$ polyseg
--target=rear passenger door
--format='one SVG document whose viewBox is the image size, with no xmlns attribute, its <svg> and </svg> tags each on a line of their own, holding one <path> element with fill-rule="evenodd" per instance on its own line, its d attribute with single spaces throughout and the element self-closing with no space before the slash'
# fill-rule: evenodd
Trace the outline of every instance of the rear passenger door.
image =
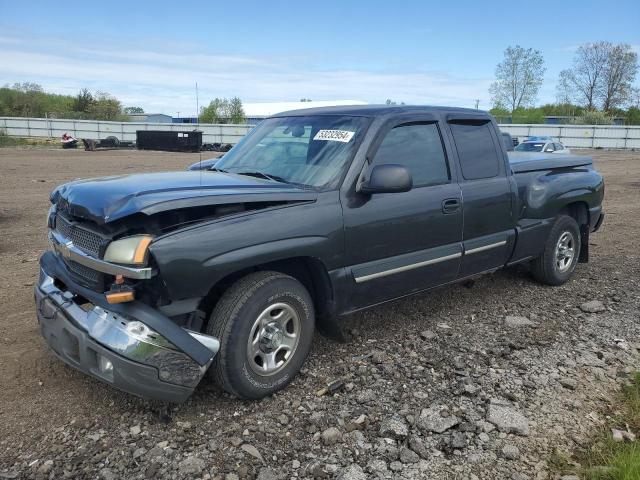
<svg viewBox="0 0 640 480">
<path fill-rule="evenodd" d="M 504 154 L 492 123 L 488 119 L 480 117 L 476 119 L 449 117 L 448 122 L 461 173 L 459 180 L 463 201 L 463 245 L 464 251 L 459 278 L 494 269 L 505 264 L 513 244 L 514 228 L 514 220 L 512 216 L 512 204 L 513 196 L 506 166 Z"/>
<path fill-rule="evenodd" d="M 354 295 L 350 300 L 354 308 L 371 305 L 456 279 L 462 251 L 462 214 L 460 189 L 452 174 L 438 123 L 434 121 L 391 122 L 386 130 L 380 131 L 380 140 L 368 153 L 371 165 L 365 166 L 365 170 L 375 165 L 398 164 L 405 166 L 412 175 L 413 187 L 409 192 L 366 195 L 351 191 L 343 200 L 343 212 L 347 260 L 352 278 Z"/>
</svg>

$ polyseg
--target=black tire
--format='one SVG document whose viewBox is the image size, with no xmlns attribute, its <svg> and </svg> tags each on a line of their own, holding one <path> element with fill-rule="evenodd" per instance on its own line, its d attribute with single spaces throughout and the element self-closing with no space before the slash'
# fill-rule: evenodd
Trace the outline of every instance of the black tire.
<svg viewBox="0 0 640 480">
<path fill-rule="evenodd" d="M 575 219 L 566 215 L 562 215 L 557 218 L 552 227 L 545 244 L 543 252 L 540 257 L 531 262 L 531 271 L 534 278 L 541 283 L 555 286 L 563 284 L 570 278 L 578 262 L 581 245 L 581 239 L 579 227 Z M 565 268 L 561 268 L 558 264 L 556 249 L 562 237 L 567 234 L 572 237 L 573 253 L 571 260 Z"/>
<path fill-rule="evenodd" d="M 120 143 L 120 141 L 117 137 L 113 136 L 108 136 L 104 141 L 107 146 L 114 148 L 118 148 Z"/>
<path fill-rule="evenodd" d="M 308 292 L 302 284 L 292 277 L 278 272 L 267 271 L 252 273 L 240 279 L 226 291 L 216 305 L 210 317 L 207 327 L 207 333 L 219 339 L 221 347 L 209 369 L 209 375 L 222 389 L 239 398 L 246 399 L 258 399 L 273 393 L 285 387 L 295 376 L 301 368 L 310 350 L 314 331 L 315 317 L 313 302 Z M 265 310 L 280 304 L 286 305 L 298 318 L 299 331 L 297 343 L 293 351 L 278 370 L 268 375 L 259 374 L 254 370 L 261 367 L 257 361 L 261 356 L 256 356 L 251 365 L 248 356 L 250 349 L 248 341 L 255 331 L 257 320 Z M 256 327 L 262 332 L 261 327 Z"/>
</svg>

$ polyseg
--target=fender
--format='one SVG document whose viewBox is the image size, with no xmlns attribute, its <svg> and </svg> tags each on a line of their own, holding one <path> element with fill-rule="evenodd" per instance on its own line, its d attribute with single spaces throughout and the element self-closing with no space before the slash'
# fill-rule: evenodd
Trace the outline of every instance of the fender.
<svg viewBox="0 0 640 480">
<path fill-rule="evenodd" d="M 207 295 L 213 286 L 228 275 L 260 265 L 295 257 L 309 257 L 319 259 L 328 271 L 341 267 L 344 251 L 342 215 L 337 192 L 325 192 L 318 195 L 318 201 L 311 203 L 303 203 L 253 213 L 188 227 L 159 238 L 151 245 L 150 250 L 172 301 Z"/>
<path fill-rule="evenodd" d="M 210 258 L 203 263 L 204 268 L 214 268 L 219 271 L 230 270 L 229 273 L 253 266 L 294 257 L 305 256 L 317 257 L 323 243 L 327 241 L 327 237 L 319 236 L 309 236 L 279 240 L 262 244 L 245 247 L 227 252 Z"/>
<path fill-rule="evenodd" d="M 601 176 L 591 169 L 579 167 L 550 171 L 540 171 L 522 172 L 515 175 L 519 188 L 520 205 L 518 222 L 516 226 L 517 239 L 515 248 L 508 263 L 515 263 L 537 257 L 540 253 L 555 218 L 561 211 L 571 204 L 584 203 L 587 208 L 586 224 L 590 224 L 589 211 L 596 206 L 601 205 L 604 194 L 604 184 Z M 581 261 L 585 261 L 588 257 L 588 238 L 582 233 L 582 239 L 586 246 L 581 255 Z"/>
<path fill-rule="evenodd" d="M 588 208 L 601 204 L 604 193 L 604 184 L 602 179 L 594 170 L 570 169 L 557 172 L 537 172 L 527 175 L 529 182 L 527 182 L 522 196 L 523 202 L 521 219 L 547 219 L 555 217 L 561 210 L 571 203 L 584 202 Z"/>
</svg>

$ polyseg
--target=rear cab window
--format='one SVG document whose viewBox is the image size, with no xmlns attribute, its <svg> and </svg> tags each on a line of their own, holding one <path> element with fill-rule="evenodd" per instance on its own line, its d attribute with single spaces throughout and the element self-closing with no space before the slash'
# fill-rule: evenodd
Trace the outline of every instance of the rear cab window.
<svg viewBox="0 0 640 480">
<path fill-rule="evenodd" d="M 474 120 L 470 121 L 448 121 L 458 155 L 463 176 L 465 180 L 473 180 L 497 177 L 501 172 L 501 166 L 502 162 L 492 134 L 490 121 Z"/>
</svg>

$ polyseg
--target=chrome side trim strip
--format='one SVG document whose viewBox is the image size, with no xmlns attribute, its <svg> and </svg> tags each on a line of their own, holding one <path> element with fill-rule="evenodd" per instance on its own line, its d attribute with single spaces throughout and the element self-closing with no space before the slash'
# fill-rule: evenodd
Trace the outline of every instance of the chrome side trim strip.
<svg viewBox="0 0 640 480">
<path fill-rule="evenodd" d="M 453 254 L 428 260 L 379 272 L 354 278 L 356 283 L 362 283 L 371 280 L 406 271 L 429 265 L 440 263 L 449 260 L 461 257 L 462 253 Z"/>
<path fill-rule="evenodd" d="M 72 241 L 64 237 L 53 231 L 49 231 L 49 238 L 54 249 L 61 256 L 83 265 L 94 270 L 112 275 L 121 275 L 128 278 L 139 279 L 148 279 L 152 277 L 152 269 L 148 267 L 140 268 L 128 267 L 111 263 L 89 256 L 73 245 Z"/>
<path fill-rule="evenodd" d="M 478 253 L 484 251 L 506 245 L 507 242 L 508 241 L 505 240 L 491 244 L 475 248 L 468 250 L 465 251 L 465 255 L 470 254 Z"/>
</svg>

